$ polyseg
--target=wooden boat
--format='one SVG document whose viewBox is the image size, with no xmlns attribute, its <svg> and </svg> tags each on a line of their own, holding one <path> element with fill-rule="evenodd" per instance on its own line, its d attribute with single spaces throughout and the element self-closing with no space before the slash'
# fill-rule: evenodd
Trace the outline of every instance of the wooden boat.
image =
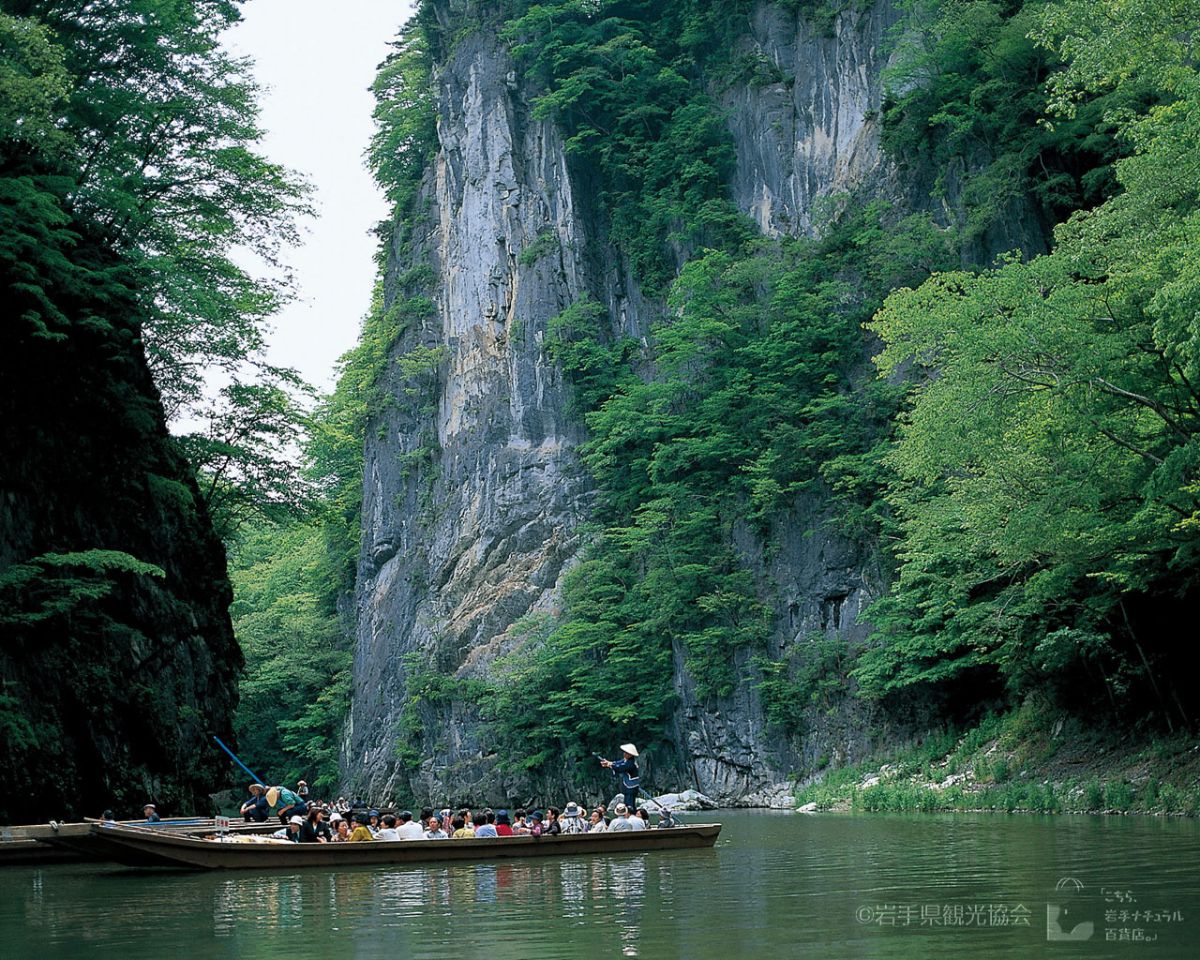
<svg viewBox="0 0 1200 960">
<path fill-rule="evenodd" d="M 82 822 L 52 822 L 45 824 L 7 826 L 0 828 L 0 866 L 15 865 L 32 865 L 61 862 L 78 862 L 86 860 L 107 859 L 106 853 L 92 840 L 92 827 L 104 821 L 89 820 Z M 213 833 L 216 829 L 216 820 L 209 818 L 170 818 L 151 824 L 144 820 L 118 822 L 123 826 L 143 830 L 151 827 L 167 832 L 198 836 Z M 278 829 L 278 823 L 274 821 L 264 824 L 248 824 L 241 822 L 230 825 L 231 832 L 263 833 Z"/>
<path fill-rule="evenodd" d="M 714 846 L 721 824 L 690 824 L 672 828 L 610 833 L 529 837 L 478 838 L 461 840 L 419 840 L 321 844 L 232 842 L 198 838 L 165 831 L 116 825 L 95 825 L 91 832 L 111 860 L 130 866 L 217 869 L 285 870 L 304 867 L 344 868 L 353 866 L 460 861 L 483 861 L 506 858 L 660 851 Z"/>
</svg>

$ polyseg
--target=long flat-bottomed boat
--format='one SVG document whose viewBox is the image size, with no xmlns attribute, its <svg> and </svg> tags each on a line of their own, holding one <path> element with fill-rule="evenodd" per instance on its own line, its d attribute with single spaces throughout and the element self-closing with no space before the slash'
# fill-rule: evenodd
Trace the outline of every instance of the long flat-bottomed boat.
<svg viewBox="0 0 1200 960">
<path fill-rule="evenodd" d="M 90 820 L 83 822 L 54 822 L 0 827 L 0 866 L 15 865 L 34 865 L 50 863 L 108 859 L 106 846 L 96 841 L 91 829 L 104 821 Z M 218 826 L 213 818 L 167 818 L 153 823 L 143 820 L 117 822 L 120 826 L 140 830 L 153 829 L 174 834 L 198 836 L 214 833 Z M 228 829 L 236 833 L 264 833 L 278 828 L 278 823 L 252 824 L 237 822 Z"/>
<path fill-rule="evenodd" d="M 344 868 L 349 866 L 457 861 L 483 861 L 508 858 L 619 853 L 713 847 L 721 830 L 720 823 L 683 825 L 665 829 L 570 835 L 432 840 L 370 841 L 334 843 L 249 842 L 181 836 L 172 832 L 108 824 L 92 826 L 91 834 L 97 843 L 103 844 L 105 858 L 128 866 L 209 869 L 275 870 L 308 867 Z"/>
</svg>

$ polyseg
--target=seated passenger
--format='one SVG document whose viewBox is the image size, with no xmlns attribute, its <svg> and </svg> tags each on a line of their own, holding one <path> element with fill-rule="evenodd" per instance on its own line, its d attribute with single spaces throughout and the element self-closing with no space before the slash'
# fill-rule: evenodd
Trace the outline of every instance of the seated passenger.
<svg viewBox="0 0 1200 960">
<path fill-rule="evenodd" d="M 583 816 L 583 811 L 576 802 L 570 801 L 566 806 L 559 818 L 560 829 L 562 834 L 569 835 L 586 833 L 589 825 Z"/>
<path fill-rule="evenodd" d="M 627 807 L 624 803 L 618 803 L 614 809 L 615 817 L 609 825 L 609 832 L 618 832 L 633 831 L 635 828 L 631 822 L 629 816 L 629 811 Z"/>
<path fill-rule="evenodd" d="M 607 832 L 607 826 L 601 808 L 597 808 L 590 814 L 587 832 L 594 833 Z"/>
<path fill-rule="evenodd" d="M 541 811 L 533 811 L 528 818 L 528 835 L 535 837 L 539 837 L 543 835 L 544 829 Z"/>
<path fill-rule="evenodd" d="M 425 839 L 425 831 L 418 822 L 414 822 L 411 811 L 406 810 L 401 812 L 399 816 L 400 824 L 397 830 L 398 838 L 402 840 Z"/>
<path fill-rule="evenodd" d="M 243 815 L 245 822 L 252 822 L 261 823 L 266 822 L 270 814 L 270 807 L 266 797 L 266 789 L 262 784 L 254 783 L 249 786 L 250 799 L 241 805 L 239 812 Z"/>
<path fill-rule="evenodd" d="M 349 842 L 371 841 L 375 839 L 368 826 L 368 817 L 361 813 L 356 816 L 356 825 L 349 838 Z"/>
<path fill-rule="evenodd" d="M 334 828 L 334 833 L 332 838 L 332 842 L 345 842 L 349 840 L 351 835 L 348 822 L 338 814 L 335 814 L 336 820 L 332 821 L 332 825 Z"/>
<path fill-rule="evenodd" d="M 649 828 L 649 812 L 644 808 L 638 808 L 629 818 L 631 825 L 635 831 L 645 830 Z"/>
<path fill-rule="evenodd" d="M 561 831 L 561 825 L 559 822 L 559 812 L 557 808 L 549 807 L 547 810 L 546 818 L 543 824 L 543 835 L 558 835 Z"/>
<path fill-rule="evenodd" d="M 530 832 L 526 820 L 526 811 L 519 807 L 515 812 L 515 818 L 512 824 L 512 828 L 514 835 L 526 835 Z"/>
<path fill-rule="evenodd" d="M 397 830 L 397 818 L 390 814 L 382 816 L 382 827 L 375 836 L 375 839 L 386 841 L 399 841 L 401 838 Z"/>
<path fill-rule="evenodd" d="M 143 809 L 145 820 L 149 823 L 154 823 L 161 822 L 161 819 L 157 813 L 155 805 L 151 803 L 147 803 Z"/>
<path fill-rule="evenodd" d="M 290 818 L 288 823 L 286 839 L 293 842 L 300 842 L 300 833 L 301 827 L 306 823 L 305 818 L 297 815 Z"/>
<path fill-rule="evenodd" d="M 424 835 L 426 839 L 437 840 L 448 839 L 449 835 L 445 831 L 441 829 L 441 820 L 436 816 L 431 814 L 428 820 L 428 828 Z"/>
<path fill-rule="evenodd" d="M 669 809 L 664 807 L 660 807 L 660 818 L 657 825 L 659 829 L 670 828 L 677 826 L 680 822 Z"/>
<path fill-rule="evenodd" d="M 327 840 L 322 834 L 321 823 L 324 812 L 321 808 L 313 808 L 301 825 L 297 842 L 304 843 L 323 843 Z"/>
<path fill-rule="evenodd" d="M 486 809 L 482 815 L 483 822 L 479 824 L 475 827 L 475 833 L 476 837 L 481 837 L 494 838 L 499 836 L 495 823 L 496 819 L 496 814 L 490 809 Z"/>
<path fill-rule="evenodd" d="M 503 837 L 510 837 L 514 835 L 513 827 L 510 823 L 509 813 L 506 809 L 502 809 L 496 812 L 496 819 L 495 826 L 498 836 Z"/>
<path fill-rule="evenodd" d="M 453 830 L 451 837 L 453 839 L 473 839 L 475 835 L 473 830 L 466 826 L 466 821 L 460 816 L 454 818 L 452 822 Z"/>
</svg>

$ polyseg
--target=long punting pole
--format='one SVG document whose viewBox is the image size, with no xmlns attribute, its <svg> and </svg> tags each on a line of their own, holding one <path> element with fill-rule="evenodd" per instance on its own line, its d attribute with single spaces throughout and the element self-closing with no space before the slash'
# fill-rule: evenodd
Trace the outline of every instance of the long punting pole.
<svg viewBox="0 0 1200 960">
<path fill-rule="evenodd" d="M 265 781 L 246 766 L 234 752 L 217 736 L 213 735 L 214 741 L 244 770 L 252 777 L 255 783 L 265 784 Z"/>
</svg>

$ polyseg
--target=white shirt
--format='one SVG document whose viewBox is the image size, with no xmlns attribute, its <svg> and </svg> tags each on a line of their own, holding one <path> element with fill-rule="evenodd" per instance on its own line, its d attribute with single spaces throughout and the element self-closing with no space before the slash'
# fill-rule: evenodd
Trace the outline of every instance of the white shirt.
<svg viewBox="0 0 1200 960">
<path fill-rule="evenodd" d="M 398 835 L 397 839 L 407 840 L 414 839 L 425 839 L 425 832 L 418 821 L 411 820 L 398 827 L 396 831 Z"/>
<path fill-rule="evenodd" d="M 616 817 L 609 825 L 608 832 L 616 832 L 633 831 L 635 828 L 628 817 Z"/>
<path fill-rule="evenodd" d="M 635 831 L 647 830 L 647 823 L 639 816 L 635 815 L 631 815 L 628 819 L 632 829 Z"/>
<path fill-rule="evenodd" d="M 397 841 L 402 839 L 397 828 L 386 828 L 379 831 L 376 835 L 375 839 L 383 841 Z"/>
</svg>

